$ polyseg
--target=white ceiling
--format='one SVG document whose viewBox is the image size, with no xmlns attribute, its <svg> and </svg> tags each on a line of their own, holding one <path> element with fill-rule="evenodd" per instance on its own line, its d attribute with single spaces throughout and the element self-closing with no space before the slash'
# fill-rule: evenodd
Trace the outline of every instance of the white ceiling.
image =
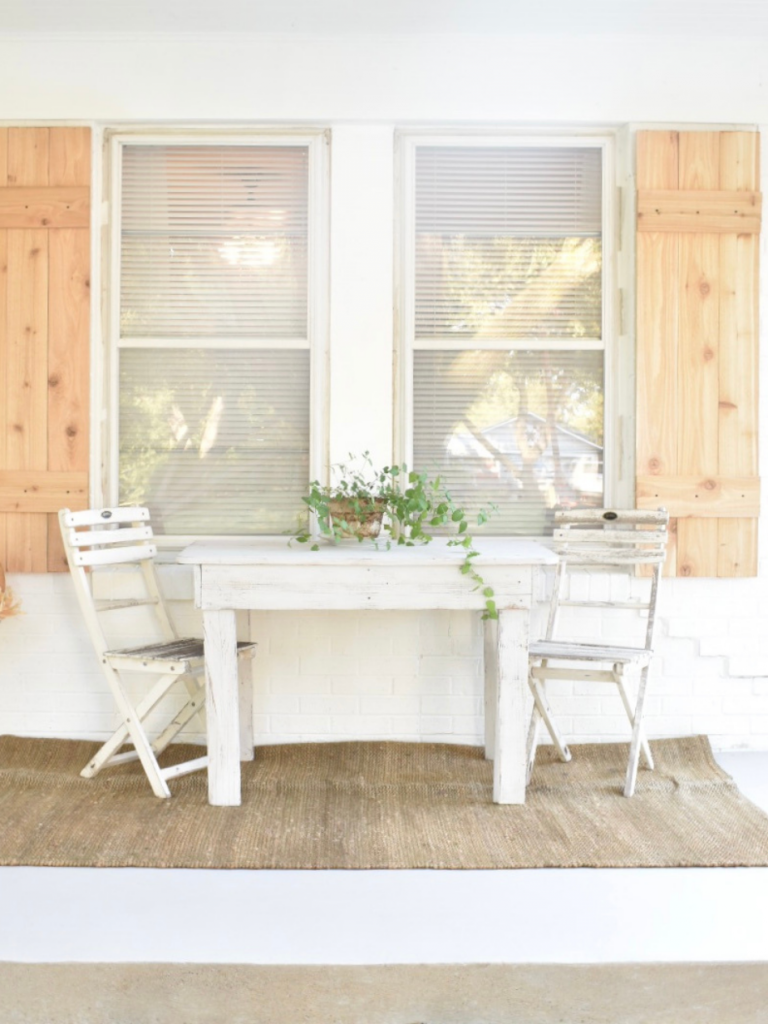
<svg viewBox="0 0 768 1024">
<path fill-rule="evenodd" d="M 655 35 L 734 36 L 768 35 L 768 0 L 0 0 L 0 32 L 240 32 L 349 34 L 462 33 L 520 34 L 631 33 Z"/>
</svg>

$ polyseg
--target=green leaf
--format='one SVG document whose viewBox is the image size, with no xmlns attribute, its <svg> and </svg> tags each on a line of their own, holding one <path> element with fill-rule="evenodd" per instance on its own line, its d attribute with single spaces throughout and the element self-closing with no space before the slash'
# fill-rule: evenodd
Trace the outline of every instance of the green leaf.
<svg viewBox="0 0 768 1024">
<path fill-rule="evenodd" d="M 318 544 L 314 544 L 311 548 L 312 551 L 319 551 L 319 546 Z"/>
<path fill-rule="evenodd" d="M 468 528 L 468 524 L 466 520 L 462 520 L 459 525 L 458 529 L 458 533 L 461 534 L 465 532 Z"/>
<path fill-rule="evenodd" d="M 456 509 L 452 515 L 452 521 L 457 522 L 464 519 L 464 511 L 460 509 Z"/>
</svg>

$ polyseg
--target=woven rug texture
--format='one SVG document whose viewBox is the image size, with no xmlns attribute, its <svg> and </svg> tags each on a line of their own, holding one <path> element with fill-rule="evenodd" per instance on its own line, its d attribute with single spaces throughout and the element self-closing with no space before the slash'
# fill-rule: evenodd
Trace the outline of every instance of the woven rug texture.
<svg viewBox="0 0 768 1024">
<path fill-rule="evenodd" d="M 768 866 L 768 816 L 745 799 L 714 760 L 706 737 L 654 740 L 655 771 L 640 770 L 636 793 L 630 800 L 621 795 L 629 748 L 626 744 L 574 745 L 571 763 L 560 763 L 551 747 L 541 747 L 524 806 L 498 806 L 491 799 L 492 767 L 479 748 L 445 744 L 393 742 L 300 743 L 256 748 L 256 761 L 243 763 L 243 801 L 241 807 L 208 806 L 205 772 L 171 781 L 172 799 L 156 799 L 137 763 L 106 769 L 93 780 L 78 776 L 99 745 L 91 742 L 0 736 L 0 861 L 1 865 L 269 869 L 482 869 L 596 867 Z M 187 759 L 200 749 L 176 744 L 165 754 L 165 763 Z"/>
</svg>

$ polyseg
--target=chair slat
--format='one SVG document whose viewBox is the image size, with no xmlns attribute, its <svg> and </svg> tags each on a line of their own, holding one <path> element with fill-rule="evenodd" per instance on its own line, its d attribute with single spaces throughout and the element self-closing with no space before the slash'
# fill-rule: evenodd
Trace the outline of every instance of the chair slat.
<svg viewBox="0 0 768 1024">
<path fill-rule="evenodd" d="M 153 538 L 153 532 L 151 526 L 142 526 L 138 527 L 123 527 L 116 529 L 107 528 L 91 530 L 80 530 L 72 529 L 69 535 L 71 544 L 77 548 L 88 547 L 114 545 L 149 539 Z"/>
<path fill-rule="evenodd" d="M 631 550 L 624 551 L 612 549 L 603 551 L 599 549 L 579 549 L 574 546 L 559 552 L 560 558 L 571 566 L 597 566 L 601 565 L 610 566 L 625 566 L 647 564 L 656 564 L 664 561 L 666 555 L 662 549 L 648 552 Z"/>
<path fill-rule="evenodd" d="M 645 530 L 624 530 L 600 529 L 596 530 L 567 527 L 563 527 L 555 530 L 553 534 L 555 541 L 571 541 L 588 544 L 594 542 L 604 545 L 617 545 L 615 546 L 646 544 L 665 544 L 667 540 L 667 531 Z"/>
<path fill-rule="evenodd" d="M 103 612 L 147 606 L 156 606 L 159 602 L 153 598 L 139 599 L 127 598 L 125 599 L 99 599 L 94 601 L 95 608 L 99 612 Z"/>
<path fill-rule="evenodd" d="M 554 520 L 556 524 L 571 522 L 575 524 L 605 524 L 609 523 L 660 524 L 666 524 L 668 516 L 664 510 L 618 509 L 613 510 L 597 509 L 571 509 L 555 511 Z"/>
<path fill-rule="evenodd" d="M 92 509 L 74 512 L 67 510 L 63 517 L 64 525 L 72 527 L 112 523 L 141 522 L 149 522 L 150 518 L 149 509 L 142 507 L 126 506 L 104 509 Z"/>
<path fill-rule="evenodd" d="M 72 556 L 74 564 L 81 566 L 102 566 L 142 561 L 153 558 L 157 552 L 156 544 L 143 544 L 131 546 L 81 551 L 77 550 L 73 551 Z"/>
</svg>

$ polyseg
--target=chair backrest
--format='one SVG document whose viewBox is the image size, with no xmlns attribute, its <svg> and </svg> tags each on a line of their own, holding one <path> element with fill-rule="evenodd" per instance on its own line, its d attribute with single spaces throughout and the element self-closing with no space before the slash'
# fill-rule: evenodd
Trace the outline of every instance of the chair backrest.
<svg viewBox="0 0 768 1024">
<path fill-rule="evenodd" d="M 173 640 L 176 634 L 164 603 L 153 560 L 157 552 L 148 509 L 144 507 L 116 507 L 73 512 L 66 508 L 59 511 L 59 521 L 64 547 L 79 603 L 95 647 L 99 653 L 109 649 L 100 613 L 144 606 L 152 608 L 163 640 Z M 92 581 L 94 572 L 119 566 L 137 567 L 135 575 L 140 583 L 140 592 L 131 597 L 99 600 L 94 598 Z"/>
<path fill-rule="evenodd" d="M 630 609 L 647 614 L 644 650 L 652 649 L 661 572 L 666 556 L 669 516 L 666 510 L 607 509 L 603 508 L 559 511 L 555 513 L 554 545 L 559 558 L 546 632 L 547 639 L 553 639 L 560 608 L 577 607 L 611 609 Z M 604 595 L 592 598 L 587 587 L 582 587 L 578 597 L 574 597 L 569 586 L 565 597 L 567 579 L 572 573 L 593 569 L 615 572 L 632 572 L 642 566 L 652 567 L 646 596 L 638 596 L 630 600 L 606 600 Z"/>
</svg>

